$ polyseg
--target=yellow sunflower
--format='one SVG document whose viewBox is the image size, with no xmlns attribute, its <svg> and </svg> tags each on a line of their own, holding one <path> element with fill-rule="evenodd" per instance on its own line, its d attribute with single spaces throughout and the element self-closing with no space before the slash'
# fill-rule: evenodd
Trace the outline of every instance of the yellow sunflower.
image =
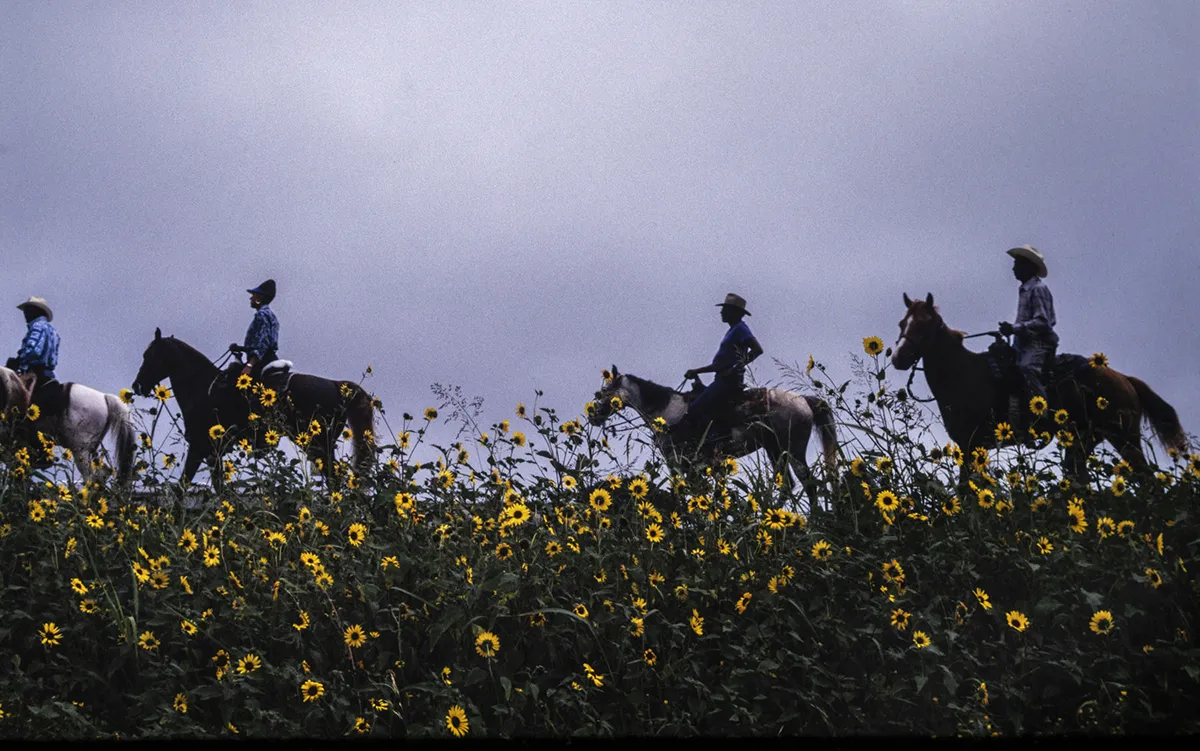
<svg viewBox="0 0 1200 751">
<path fill-rule="evenodd" d="M 344 643 L 351 648 L 358 648 L 366 644 L 367 639 L 365 631 L 360 625 L 355 624 L 346 628 L 343 634 Z"/>
<path fill-rule="evenodd" d="M 1030 624 L 1029 618 L 1019 611 L 1014 610 L 1006 613 L 1006 620 L 1008 625 L 1015 630 L 1019 632 L 1025 631 Z"/>
<path fill-rule="evenodd" d="M 482 657 L 490 659 L 496 655 L 500 648 L 500 642 L 497 636 L 491 632 L 486 630 L 480 632 L 475 641 L 475 651 Z"/>
<path fill-rule="evenodd" d="M 1105 635 L 1112 631 L 1114 624 L 1114 620 L 1110 611 L 1104 610 L 1100 610 L 1093 614 L 1089 623 L 1089 627 L 1092 632 L 1101 635 Z"/>
<path fill-rule="evenodd" d="M 914 646 L 919 649 L 923 649 L 931 645 L 931 641 L 928 635 L 923 631 L 917 630 L 913 632 L 912 638 Z"/>
<path fill-rule="evenodd" d="M 873 356 L 881 354 L 884 349 L 884 344 L 881 338 L 877 336 L 871 336 L 863 339 L 863 347 L 866 354 Z"/>
<path fill-rule="evenodd" d="M 469 723 L 464 709 L 458 705 L 454 705 L 448 711 L 446 717 L 446 728 L 456 737 L 464 737 L 469 731 Z"/>
</svg>

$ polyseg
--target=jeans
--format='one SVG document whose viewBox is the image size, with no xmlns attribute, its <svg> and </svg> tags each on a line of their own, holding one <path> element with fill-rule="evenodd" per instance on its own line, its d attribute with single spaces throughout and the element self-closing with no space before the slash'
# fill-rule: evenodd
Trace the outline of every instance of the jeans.
<svg viewBox="0 0 1200 751">
<path fill-rule="evenodd" d="M 1043 377 L 1047 364 L 1053 360 L 1056 348 L 1055 343 L 1038 340 L 1016 341 L 1015 346 L 1017 351 L 1018 365 L 1030 397 L 1038 396 L 1049 399 L 1043 381 Z"/>
<path fill-rule="evenodd" d="M 723 378 L 717 377 L 690 404 L 688 408 L 688 419 L 693 425 L 700 426 L 711 420 L 711 415 L 723 406 L 729 405 L 737 394 L 743 389 L 743 383 L 741 379 L 735 378 Z"/>
</svg>

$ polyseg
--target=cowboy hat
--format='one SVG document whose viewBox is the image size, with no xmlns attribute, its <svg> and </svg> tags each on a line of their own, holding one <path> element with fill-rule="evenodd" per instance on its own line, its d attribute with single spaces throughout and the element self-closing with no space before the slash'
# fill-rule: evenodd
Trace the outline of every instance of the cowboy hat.
<svg viewBox="0 0 1200 751">
<path fill-rule="evenodd" d="M 274 279 L 268 279 L 256 287 L 247 290 L 248 293 L 261 295 L 266 298 L 268 303 L 273 300 L 276 295 L 276 287 Z"/>
<path fill-rule="evenodd" d="M 733 293 L 728 293 L 723 303 L 716 304 L 717 307 L 729 306 L 740 310 L 747 316 L 751 315 L 746 309 L 746 303 L 745 299 L 738 295 Z"/>
<path fill-rule="evenodd" d="M 24 310 L 30 307 L 39 309 L 44 313 L 48 321 L 52 321 L 53 313 L 46 300 L 40 297 L 32 296 L 25 301 L 17 306 L 18 309 Z"/>
<path fill-rule="evenodd" d="M 1024 258 L 1034 264 L 1037 268 L 1037 275 L 1042 278 L 1046 277 L 1048 273 L 1043 254 L 1028 244 L 1020 247 L 1009 249 L 1006 253 L 1015 258 Z"/>
</svg>

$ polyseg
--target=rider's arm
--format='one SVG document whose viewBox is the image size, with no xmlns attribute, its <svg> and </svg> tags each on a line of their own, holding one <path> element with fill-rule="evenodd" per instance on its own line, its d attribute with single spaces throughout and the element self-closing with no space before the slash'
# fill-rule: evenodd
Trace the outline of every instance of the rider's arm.
<svg viewBox="0 0 1200 751">
<path fill-rule="evenodd" d="M 746 344 L 748 350 L 745 363 L 748 364 L 756 359 L 763 354 L 763 349 L 755 337 L 751 337 Z"/>
<path fill-rule="evenodd" d="M 689 369 L 685 374 L 685 378 L 692 378 L 693 376 L 708 373 L 716 373 L 717 369 L 714 364 L 710 364 L 699 368 Z"/>
</svg>

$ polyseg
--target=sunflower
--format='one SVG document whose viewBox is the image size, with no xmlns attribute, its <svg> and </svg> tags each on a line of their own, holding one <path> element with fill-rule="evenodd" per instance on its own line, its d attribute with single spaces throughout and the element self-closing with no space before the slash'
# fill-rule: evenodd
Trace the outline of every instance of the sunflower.
<svg viewBox="0 0 1200 751">
<path fill-rule="evenodd" d="M 1040 396 L 1034 396 L 1029 403 L 1029 409 L 1034 415 L 1039 416 L 1043 414 L 1047 410 L 1048 406 L 1046 399 Z"/>
<path fill-rule="evenodd" d="M 43 626 L 39 632 L 42 644 L 51 647 L 58 646 L 61 641 L 62 631 L 52 622 L 43 623 Z"/>
<path fill-rule="evenodd" d="M 886 581 L 891 582 L 895 582 L 903 580 L 905 576 L 902 566 L 895 558 L 890 561 L 882 564 L 882 572 Z"/>
<path fill-rule="evenodd" d="M 351 648 L 359 648 L 366 644 L 367 639 L 364 629 L 359 625 L 355 624 L 346 628 L 343 634 L 344 643 Z"/>
<path fill-rule="evenodd" d="M 219 565 L 220 561 L 220 557 L 218 548 L 211 546 L 209 546 L 204 549 L 204 556 L 203 560 L 206 567 L 213 567 Z"/>
<path fill-rule="evenodd" d="M 160 642 L 151 631 L 145 631 L 139 636 L 138 643 L 144 649 L 148 651 L 152 651 L 156 649 L 160 646 Z"/>
<path fill-rule="evenodd" d="M 650 524 L 647 528 L 645 533 L 647 540 L 653 543 L 661 543 L 665 536 L 662 527 L 658 524 Z"/>
<path fill-rule="evenodd" d="M 1089 359 L 1090 366 L 1096 369 L 1103 369 L 1108 367 L 1108 359 L 1104 353 L 1096 352 Z"/>
<path fill-rule="evenodd" d="M 899 630 L 903 630 L 907 628 L 911 614 L 900 608 L 896 608 L 891 615 L 891 625 Z"/>
<path fill-rule="evenodd" d="M 976 588 L 973 593 L 984 610 L 990 610 L 992 607 L 989 596 L 985 591 L 980 588 Z"/>
<path fill-rule="evenodd" d="M 1044 555 L 1048 555 L 1052 552 L 1054 548 L 1053 544 L 1049 540 L 1049 539 L 1043 536 L 1039 538 L 1037 545 L 1039 553 Z"/>
<path fill-rule="evenodd" d="M 698 614 L 698 610 L 694 609 L 690 621 L 690 625 L 695 634 L 699 636 L 703 636 L 703 628 L 704 618 Z"/>
<path fill-rule="evenodd" d="M 888 513 L 894 512 L 899 506 L 899 500 L 895 493 L 889 490 L 883 490 L 877 496 L 875 500 L 874 505 L 881 511 Z"/>
<path fill-rule="evenodd" d="M 1111 612 L 1104 610 L 1100 610 L 1093 614 L 1090 620 L 1089 625 L 1090 630 L 1094 633 L 1102 635 L 1106 635 L 1113 629 L 1114 621 Z"/>
<path fill-rule="evenodd" d="M 214 441 L 218 441 L 225 436 L 226 430 L 221 424 L 216 424 L 211 426 L 208 432 L 210 439 Z"/>
<path fill-rule="evenodd" d="M 431 407 L 424 410 L 424 417 L 426 421 L 432 421 L 438 418 L 438 409 Z"/>
<path fill-rule="evenodd" d="M 562 546 L 557 542 L 552 540 L 547 543 L 544 549 L 546 554 L 550 557 L 553 557 L 562 552 Z"/>
<path fill-rule="evenodd" d="M 1010 441 L 1014 436 L 1013 430 L 1010 424 L 1006 422 L 1001 422 L 995 428 L 994 433 L 996 440 L 1001 442 Z"/>
<path fill-rule="evenodd" d="M 1162 585 L 1163 581 L 1159 572 L 1153 568 L 1146 568 L 1145 573 L 1149 584 L 1156 589 Z"/>
<path fill-rule="evenodd" d="M 469 723 L 464 709 L 458 705 L 454 705 L 448 711 L 446 717 L 446 728 L 456 737 L 464 737 L 469 731 Z"/>
<path fill-rule="evenodd" d="M 769 509 L 764 516 L 763 523 L 773 530 L 780 530 L 788 526 L 789 518 L 785 511 L 777 509 Z"/>
<path fill-rule="evenodd" d="M 521 447 L 526 444 L 526 438 L 523 432 L 519 431 L 514 431 L 512 438 L 512 442 L 514 446 Z"/>
<path fill-rule="evenodd" d="M 92 614 L 98 611 L 99 607 L 97 602 L 92 599 L 88 598 L 81 601 L 79 605 L 80 611 L 85 614 Z"/>
<path fill-rule="evenodd" d="M 244 373 L 239 375 L 235 385 L 237 389 L 243 391 L 249 389 L 252 383 L 252 379 L 250 375 Z"/>
<path fill-rule="evenodd" d="M 579 617 L 583 619 L 588 618 L 589 612 L 586 606 L 581 603 L 577 603 L 573 608 L 573 612 Z"/>
<path fill-rule="evenodd" d="M 244 675 L 253 672 L 262 667 L 262 661 L 257 655 L 249 654 L 239 660 L 237 667 L 237 673 Z"/>
<path fill-rule="evenodd" d="M 1088 523 L 1083 508 L 1079 506 L 1069 506 L 1068 513 L 1073 520 L 1069 527 L 1076 533 L 1080 534 L 1084 533 L 1088 527 Z"/>
<path fill-rule="evenodd" d="M 1116 533 L 1116 525 L 1114 520 L 1109 517 L 1101 517 L 1096 520 L 1096 529 L 1101 539 L 1104 539 Z"/>
<path fill-rule="evenodd" d="M 739 614 L 744 614 L 747 609 L 753 594 L 749 592 L 745 592 L 738 600 L 735 605 L 735 608 Z"/>
<path fill-rule="evenodd" d="M 160 384 L 154 388 L 154 397 L 160 402 L 164 403 L 171 398 L 172 394 L 170 389 Z"/>
<path fill-rule="evenodd" d="M 271 429 L 265 432 L 263 439 L 266 444 L 270 446 L 275 446 L 279 443 L 280 435 L 276 430 Z"/>
<path fill-rule="evenodd" d="M 867 337 L 862 340 L 864 350 L 866 354 L 873 356 L 879 355 L 884 349 L 884 345 L 882 339 L 877 336 L 870 336 L 872 337 Z"/>
<path fill-rule="evenodd" d="M 324 691 L 323 685 L 319 682 L 309 679 L 304 682 L 300 688 L 304 702 L 310 702 L 315 701 L 323 695 Z"/>
<path fill-rule="evenodd" d="M 657 661 L 657 656 L 653 649 L 648 648 L 643 653 L 643 661 L 649 666 L 654 667 Z"/>
<path fill-rule="evenodd" d="M 648 495 L 649 489 L 648 481 L 644 478 L 640 476 L 629 481 L 628 490 L 631 496 L 636 500 L 642 500 Z"/>
<path fill-rule="evenodd" d="M 531 518 L 531 513 L 528 508 L 522 503 L 510 505 L 506 511 L 507 517 L 505 525 L 513 525 L 518 526 L 523 524 Z"/>
<path fill-rule="evenodd" d="M 592 491 L 589 497 L 589 504 L 591 508 L 598 512 L 605 512 L 611 505 L 611 497 L 608 491 L 599 488 Z"/>
<path fill-rule="evenodd" d="M 436 483 L 443 489 L 449 489 L 454 483 L 454 475 L 447 469 L 442 469 L 436 477 Z"/>
<path fill-rule="evenodd" d="M 349 543 L 355 547 L 360 546 L 365 539 L 367 532 L 366 526 L 360 523 L 350 524 L 347 534 Z"/>
<path fill-rule="evenodd" d="M 995 502 L 994 493 L 989 489 L 980 489 L 977 493 L 977 499 L 978 505 L 982 508 L 991 508 Z"/>
<path fill-rule="evenodd" d="M 494 657 L 500 648 L 500 642 L 497 636 L 491 632 L 486 630 L 480 632 L 475 641 L 475 650 L 481 657 L 490 658 Z"/>
<path fill-rule="evenodd" d="M 506 560 L 512 557 L 513 553 L 511 546 L 506 543 L 500 543 L 495 550 L 496 557 L 500 560 Z"/>
<path fill-rule="evenodd" d="M 41 415 L 41 410 L 38 404 L 31 404 L 26 411 L 26 418 L 31 421 L 37 421 Z"/>
<path fill-rule="evenodd" d="M 561 483 L 562 487 L 568 490 L 572 490 L 576 488 L 578 483 L 575 477 L 568 475 L 563 477 Z"/>
<path fill-rule="evenodd" d="M 957 496 L 954 496 L 942 503 L 942 512 L 948 516 L 953 516 L 961 511 L 961 504 Z"/>
<path fill-rule="evenodd" d="M 914 646 L 919 649 L 923 649 L 931 645 L 931 641 L 928 635 L 923 631 L 917 630 L 913 632 L 912 638 Z"/>
<path fill-rule="evenodd" d="M 1065 425 L 1069 418 L 1069 412 L 1065 409 L 1058 409 L 1054 414 L 1054 421 L 1060 425 Z"/>
<path fill-rule="evenodd" d="M 1127 488 L 1127 483 L 1124 477 L 1118 476 L 1113 479 L 1111 485 L 1111 489 L 1114 496 L 1119 497 L 1125 493 Z"/>
<path fill-rule="evenodd" d="M 811 553 L 812 556 L 815 560 L 822 561 L 828 560 L 832 555 L 832 545 L 826 541 L 821 540 L 813 545 Z"/>
<path fill-rule="evenodd" d="M 1117 524 L 1116 530 L 1118 534 L 1123 537 L 1127 535 L 1128 533 L 1133 531 L 1135 524 L 1129 520 L 1123 520 Z"/>
<path fill-rule="evenodd" d="M 977 471 L 982 472 L 989 464 L 989 458 L 987 449 L 983 447 L 978 447 L 972 450 L 971 459 L 972 467 Z"/>
<path fill-rule="evenodd" d="M 1009 626 L 1018 632 L 1023 632 L 1030 626 L 1030 619 L 1019 611 L 1014 610 L 1006 613 L 1006 621 Z"/>
<path fill-rule="evenodd" d="M 1105 397 L 1101 396 L 1097 398 L 1095 403 L 1098 409 L 1102 411 L 1107 409 L 1109 402 Z"/>
</svg>

